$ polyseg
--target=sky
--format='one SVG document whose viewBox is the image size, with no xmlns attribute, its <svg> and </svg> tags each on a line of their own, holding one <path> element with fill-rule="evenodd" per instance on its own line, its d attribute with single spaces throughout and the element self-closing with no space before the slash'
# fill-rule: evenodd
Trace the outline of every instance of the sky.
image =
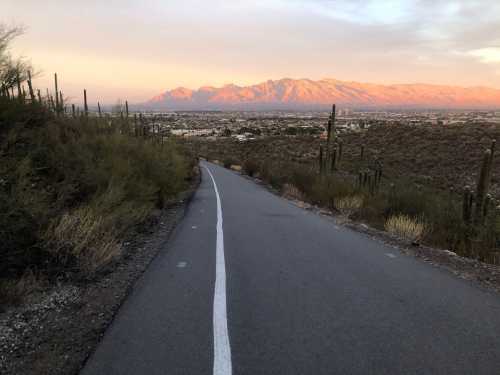
<svg viewBox="0 0 500 375">
<path fill-rule="evenodd" d="M 418 0 L 337 0 L 126 0 L 0 0 L 0 24 L 26 26 L 26 32 L 13 43 L 11 53 L 29 58 L 40 73 L 36 83 L 38 87 L 51 87 L 53 73 L 57 71 L 64 93 L 78 102 L 85 87 L 91 98 L 111 105 L 119 99 L 140 102 L 160 93 L 180 86 L 195 89 L 201 86 L 219 86 L 231 83 L 245 85 L 284 78 L 334 79 L 385 84 L 398 83 L 429 83 L 462 86 L 485 86 L 500 88 L 500 0 Z"/>
</svg>

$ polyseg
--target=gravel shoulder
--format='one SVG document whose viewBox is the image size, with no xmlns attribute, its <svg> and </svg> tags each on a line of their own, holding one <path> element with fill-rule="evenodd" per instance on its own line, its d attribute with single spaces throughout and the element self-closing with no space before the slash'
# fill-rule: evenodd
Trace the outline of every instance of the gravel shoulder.
<svg viewBox="0 0 500 375">
<path fill-rule="evenodd" d="M 168 240 L 176 226 L 183 217 L 189 202 L 200 181 L 200 177 L 198 173 L 189 190 L 163 210 L 155 213 L 150 223 L 140 232 L 136 234 L 123 245 L 124 256 L 115 263 L 106 273 L 101 275 L 91 282 L 82 283 L 64 283 L 36 293 L 28 297 L 22 305 L 8 309 L 0 314 L 0 374 L 7 375 L 78 374 L 83 365 L 96 346 L 121 305 L 128 295 L 135 282 L 143 273 Z"/>
</svg>

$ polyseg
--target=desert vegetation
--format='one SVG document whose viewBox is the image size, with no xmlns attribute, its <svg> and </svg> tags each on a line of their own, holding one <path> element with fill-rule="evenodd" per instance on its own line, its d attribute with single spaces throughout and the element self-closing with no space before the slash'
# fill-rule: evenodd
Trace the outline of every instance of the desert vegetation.
<svg viewBox="0 0 500 375">
<path fill-rule="evenodd" d="M 469 124 L 453 126 L 403 125 L 382 125 L 360 132 L 338 134 L 335 130 L 335 117 L 332 111 L 325 139 L 309 136 L 284 137 L 279 136 L 243 142 L 220 138 L 214 141 L 190 140 L 202 156 L 210 160 L 231 160 L 231 164 L 240 164 L 244 173 L 259 178 L 289 197 L 303 200 L 332 210 L 355 221 L 360 221 L 416 244 L 422 243 L 450 250 L 462 255 L 493 263 L 499 263 L 498 239 L 500 232 L 497 202 L 499 195 L 500 160 L 494 156 L 496 139 L 500 137 L 500 128 L 496 125 Z"/>
<path fill-rule="evenodd" d="M 85 89 L 83 109 L 68 105 L 55 75 L 54 89 L 43 93 L 33 87 L 31 66 L 25 61 L 13 58 L 8 51 L 8 44 L 21 30 L 0 27 L 0 257 L 0 301 L 12 300 L 41 280 L 48 283 L 67 278 L 89 278 L 105 268 L 121 254 L 121 243 L 128 232 L 147 220 L 153 210 L 162 208 L 185 188 L 193 167 L 193 159 L 175 142 L 163 136 L 158 129 L 144 121 L 141 116 L 130 116 L 127 103 L 115 114 L 103 114 L 100 109 L 96 114 L 90 113 Z"/>
</svg>

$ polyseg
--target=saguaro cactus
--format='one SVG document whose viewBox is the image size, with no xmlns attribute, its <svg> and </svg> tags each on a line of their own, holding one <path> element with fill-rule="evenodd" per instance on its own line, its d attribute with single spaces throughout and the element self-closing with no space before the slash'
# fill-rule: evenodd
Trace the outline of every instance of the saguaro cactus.
<svg viewBox="0 0 500 375">
<path fill-rule="evenodd" d="M 323 148 L 320 144 L 319 153 L 319 161 L 318 159 L 319 165 L 319 169 L 321 175 L 323 172 Z"/>
<path fill-rule="evenodd" d="M 343 148 L 342 140 L 339 139 L 338 142 L 338 161 L 340 162 L 342 158 L 342 154 Z"/>
<path fill-rule="evenodd" d="M 87 96 L 87 92 L 85 88 L 84 90 L 84 110 L 85 116 L 88 116 L 88 109 Z"/>
<path fill-rule="evenodd" d="M 462 211 L 463 221 L 467 224 L 471 223 L 472 213 L 473 194 L 469 186 L 465 186 L 463 193 Z"/>
<path fill-rule="evenodd" d="M 59 93 L 58 86 L 58 78 L 57 73 L 54 73 L 54 77 L 55 93 L 55 100 L 56 98 L 55 105 L 55 112 L 58 113 L 59 113 L 60 109 L 58 93 Z"/>
<path fill-rule="evenodd" d="M 331 172 L 333 173 L 336 168 L 336 165 L 337 149 L 335 148 L 334 147 L 331 153 Z"/>
<path fill-rule="evenodd" d="M 61 90 L 59 93 L 59 110 L 60 112 L 64 112 L 64 103 L 63 94 Z"/>
<path fill-rule="evenodd" d="M 332 107 L 331 119 L 332 125 L 332 129 L 334 132 L 335 128 L 336 114 L 336 104 L 333 104 Z"/>
<path fill-rule="evenodd" d="M 487 149 L 484 154 L 480 173 L 479 178 L 477 183 L 476 196 L 476 204 L 474 216 L 474 223 L 479 224 L 483 222 L 484 214 L 484 206 L 487 192 L 488 192 L 490 182 L 492 161 L 492 154 L 490 149 Z"/>
<path fill-rule="evenodd" d="M 28 69 L 28 82 L 27 80 L 28 85 L 31 102 L 33 104 L 35 104 L 35 96 L 32 84 L 32 80 L 31 73 Z"/>
<path fill-rule="evenodd" d="M 137 119 L 137 115 L 138 114 L 134 113 L 134 133 L 135 137 L 138 137 L 138 130 Z"/>
</svg>

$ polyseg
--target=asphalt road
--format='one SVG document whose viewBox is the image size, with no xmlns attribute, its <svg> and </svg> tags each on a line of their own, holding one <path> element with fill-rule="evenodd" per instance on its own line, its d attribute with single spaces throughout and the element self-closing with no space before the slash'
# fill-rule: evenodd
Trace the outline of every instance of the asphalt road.
<svg viewBox="0 0 500 375">
<path fill-rule="evenodd" d="M 500 374 L 500 297 L 438 268 L 401 254 L 395 250 L 356 232 L 336 226 L 332 220 L 301 209 L 267 191 L 262 187 L 218 166 L 202 162 L 210 170 L 218 189 L 222 211 L 218 220 L 217 196 L 210 173 L 203 167 L 203 179 L 183 221 L 174 233 L 172 238 L 136 285 L 100 344 L 83 371 L 83 375 L 174 374 L 260 375 L 351 374 Z"/>
</svg>

